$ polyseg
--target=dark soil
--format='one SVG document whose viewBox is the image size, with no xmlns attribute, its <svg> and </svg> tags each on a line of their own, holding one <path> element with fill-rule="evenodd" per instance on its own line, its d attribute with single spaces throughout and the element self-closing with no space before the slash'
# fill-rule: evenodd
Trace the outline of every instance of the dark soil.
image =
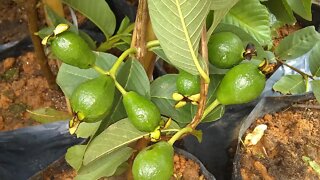
<svg viewBox="0 0 320 180">
<path fill-rule="evenodd" d="M 40 69 L 36 62 L 34 53 L 28 52 L 16 58 L 10 57 L 2 61 L 0 65 L 0 130 L 11 130 L 27 126 L 38 124 L 38 123 L 30 119 L 29 114 L 25 110 L 32 110 L 45 107 L 49 107 L 62 111 L 67 109 L 63 93 L 58 89 L 50 89 L 46 80 L 42 75 Z M 50 61 L 50 64 L 55 74 L 57 70 L 55 61 Z"/>
<path fill-rule="evenodd" d="M 0 34 L 1 32 L 0 41 L 0 45 L 4 44 L 9 42 L 18 41 L 28 36 L 29 36 L 28 28 L 27 23 L 27 15 L 23 6 L 24 6 L 25 1 L 9 0 L 1 0 L 0 3 Z M 38 21 L 39 27 L 42 28 L 46 26 L 45 17 L 43 7 L 40 2 L 37 10 L 39 23 Z M 75 12 L 79 26 L 80 25 L 84 24 L 86 20 L 85 16 L 84 16 L 77 12 Z M 68 6 L 64 6 L 64 12 L 67 20 L 71 22 L 72 20 Z"/>
<path fill-rule="evenodd" d="M 18 5 L 15 1 L 11 0 L 1 0 L 0 3 L 0 15 L 1 13 L 0 20 L 0 34 L 1 32 L 0 44 L 4 44 L 13 41 L 20 40 L 25 37 L 28 36 L 28 31 L 26 31 L 27 27 L 27 16 L 26 16 L 22 7 Z"/>
<path fill-rule="evenodd" d="M 264 124 L 268 127 L 258 144 L 246 147 L 242 146 L 241 151 L 242 155 L 241 160 L 241 174 L 244 180 L 255 179 L 264 179 L 269 180 L 276 179 L 283 180 L 304 179 L 313 180 L 320 179 L 320 174 L 318 174 L 306 163 L 302 160 L 302 156 L 307 156 L 319 164 L 320 160 L 320 106 L 314 99 L 301 104 L 296 104 L 280 112 L 272 114 L 267 114 L 262 118 L 258 119 L 249 129 L 246 133 L 247 134 L 253 130 L 258 124 Z"/>
</svg>

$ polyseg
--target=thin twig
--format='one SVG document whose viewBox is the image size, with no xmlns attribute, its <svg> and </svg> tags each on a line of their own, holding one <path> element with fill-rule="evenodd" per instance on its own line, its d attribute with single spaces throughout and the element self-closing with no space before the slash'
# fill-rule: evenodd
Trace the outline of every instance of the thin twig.
<svg viewBox="0 0 320 180">
<path fill-rule="evenodd" d="M 201 85 L 200 98 L 198 108 L 196 114 L 193 119 L 189 125 L 192 129 L 195 129 L 198 124 L 200 123 L 203 115 L 206 103 L 206 98 L 208 91 L 208 85 L 202 77 L 201 78 Z M 206 65 L 208 65 L 208 51 L 207 47 L 206 26 L 204 25 L 202 30 L 201 37 L 201 53 Z M 205 68 L 207 75 L 208 73 L 208 68 L 207 67 Z"/>
<path fill-rule="evenodd" d="M 301 76 L 310 78 L 310 79 L 314 80 L 313 76 L 310 75 L 292 66 L 288 64 L 277 58 L 276 57 L 276 61 L 285 66 L 286 66 L 300 74 Z"/>
</svg>

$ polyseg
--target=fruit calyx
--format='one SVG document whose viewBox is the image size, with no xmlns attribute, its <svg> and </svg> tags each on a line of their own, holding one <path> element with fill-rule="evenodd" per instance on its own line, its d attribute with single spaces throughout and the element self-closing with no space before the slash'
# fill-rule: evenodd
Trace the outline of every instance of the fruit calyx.
<svg viewBox="0 0 320 180">
<path fill-rule="evenodd" d="M 194 105 L 198 105 L 200 98 L 200 93 L 189 96 L 185 96 L 176 92 L 172 94 L 172 96 L 173 100 L 177 101 L 174 107 L 177 108 L 181 108 L 187 104 L 188 103 L 190 103 Z"/>
</svg>

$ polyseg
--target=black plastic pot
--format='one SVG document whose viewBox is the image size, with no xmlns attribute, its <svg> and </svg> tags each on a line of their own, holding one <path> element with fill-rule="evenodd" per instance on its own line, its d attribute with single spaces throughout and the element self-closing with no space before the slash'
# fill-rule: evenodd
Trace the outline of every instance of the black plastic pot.
<svg viewBox="0 0 320 180">
<path fill-rule="evenodd" d="M 5 180 L 25 180 L 37 172 L 43 169 L 66 153 L 67 148 L 78 143 L 83 140 L 70 135 L 68 131 L 68 122 L 64 121 L 65 122 L 59 122 L 24 128 L 11 131 L 0 132 L 0 179 Z"/>
<path fill-rule="evenodd" d="M 253 110 L 244 121 L 243 121 L 239 131 L 238 140 L 237 150 L 234 158 L 233 165 L 233 170 L 232 179 L 239 180 L 243 179 L 242 178 L 240 172 L 240 148 L 242 145 L 240 141 L 244 134 L 251 125 L 253 123 L 254 123 L 257 118 L 261 118 L 262 117 L 266 114 L 271 114 L 282 110 L 288 107 L 292 104 L 298 102 L 313 99 L 314 97 L 312 93 L 307 94 L 291 96 L 287 96 L 267 97 L 263 98 L 256 106 Z"/>
</svg>

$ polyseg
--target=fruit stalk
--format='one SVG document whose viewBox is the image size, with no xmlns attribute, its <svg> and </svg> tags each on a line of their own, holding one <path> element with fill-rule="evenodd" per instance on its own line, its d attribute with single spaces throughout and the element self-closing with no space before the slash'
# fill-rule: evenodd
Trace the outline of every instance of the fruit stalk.
<svg viewBox="0 0 320 180">
<path fill-rule="evenodd" d="M 125 95 L 127 92 L 118 82 L 115 78 L 114 76 L 111 76 L 114 80 L 115 85 L 118 90 L 119 90 L 122 95 Z"/>
<path fill-rule="evenodd" d="M 220 105 L 220 101 L 219 103 L 218 99 L 217 99 L 214 101 L 205 109 L 201 120 L 202 120 L 214 109 L 219 105 Z"/>
<path fill-rule="evenodd" d="M 137 52 L 137 49 L 135 48 L 130 48 L 128 49 L 122 53 L 115 63 L 114 64 L 112 68 L 111 68 L 109 72 L 111 76 L 115 76 L 115 75 L 121 64 L 124 60 L 125 58 L 131 54 L 133 54 Z M 159 46 L 160 44 L 158 40 L 152 40 L 154 41 L 149 41 L 146 46 L 149 49 L 156 46 Z"/>
<path fill-rule="evenodd" d="M 108 72 L 103 70 L 103 69 L 96 65 L 95 64 L 92 68 L 98 72 L 99 73 L 103 75 L 107 75 L 110 73 Z"/>
<path fill-rule="evenodd" d="M 180 130 L 175 134 L 172 136 L 168 142 L 169 144 L 173 145 L 175 142 L 177 140 L 185 134 L 190 133 L 193 131 L 193 128 L 189 127 L 191 126 L 186 126 L 186 127 Z"/>
<path fill-rule="evenodd" d="M 146 44 L 147 49 L 154 48 L 152 47 L 160 46 L 160 44 L 159 40 L 154 40 L 147 42 L 147 46 Z"/>
<path fill-rule="evenodd" d="M 109 72 L 111 76 L 115 76 L 121 64 L 128 55 L 129 57 L 129 55 L 137 52 L 137 49 L 135 48 L 130 48 L 128 49 L 122 53 L 118 59 L 117 60 L 112 67 Z"/>
</svg>

